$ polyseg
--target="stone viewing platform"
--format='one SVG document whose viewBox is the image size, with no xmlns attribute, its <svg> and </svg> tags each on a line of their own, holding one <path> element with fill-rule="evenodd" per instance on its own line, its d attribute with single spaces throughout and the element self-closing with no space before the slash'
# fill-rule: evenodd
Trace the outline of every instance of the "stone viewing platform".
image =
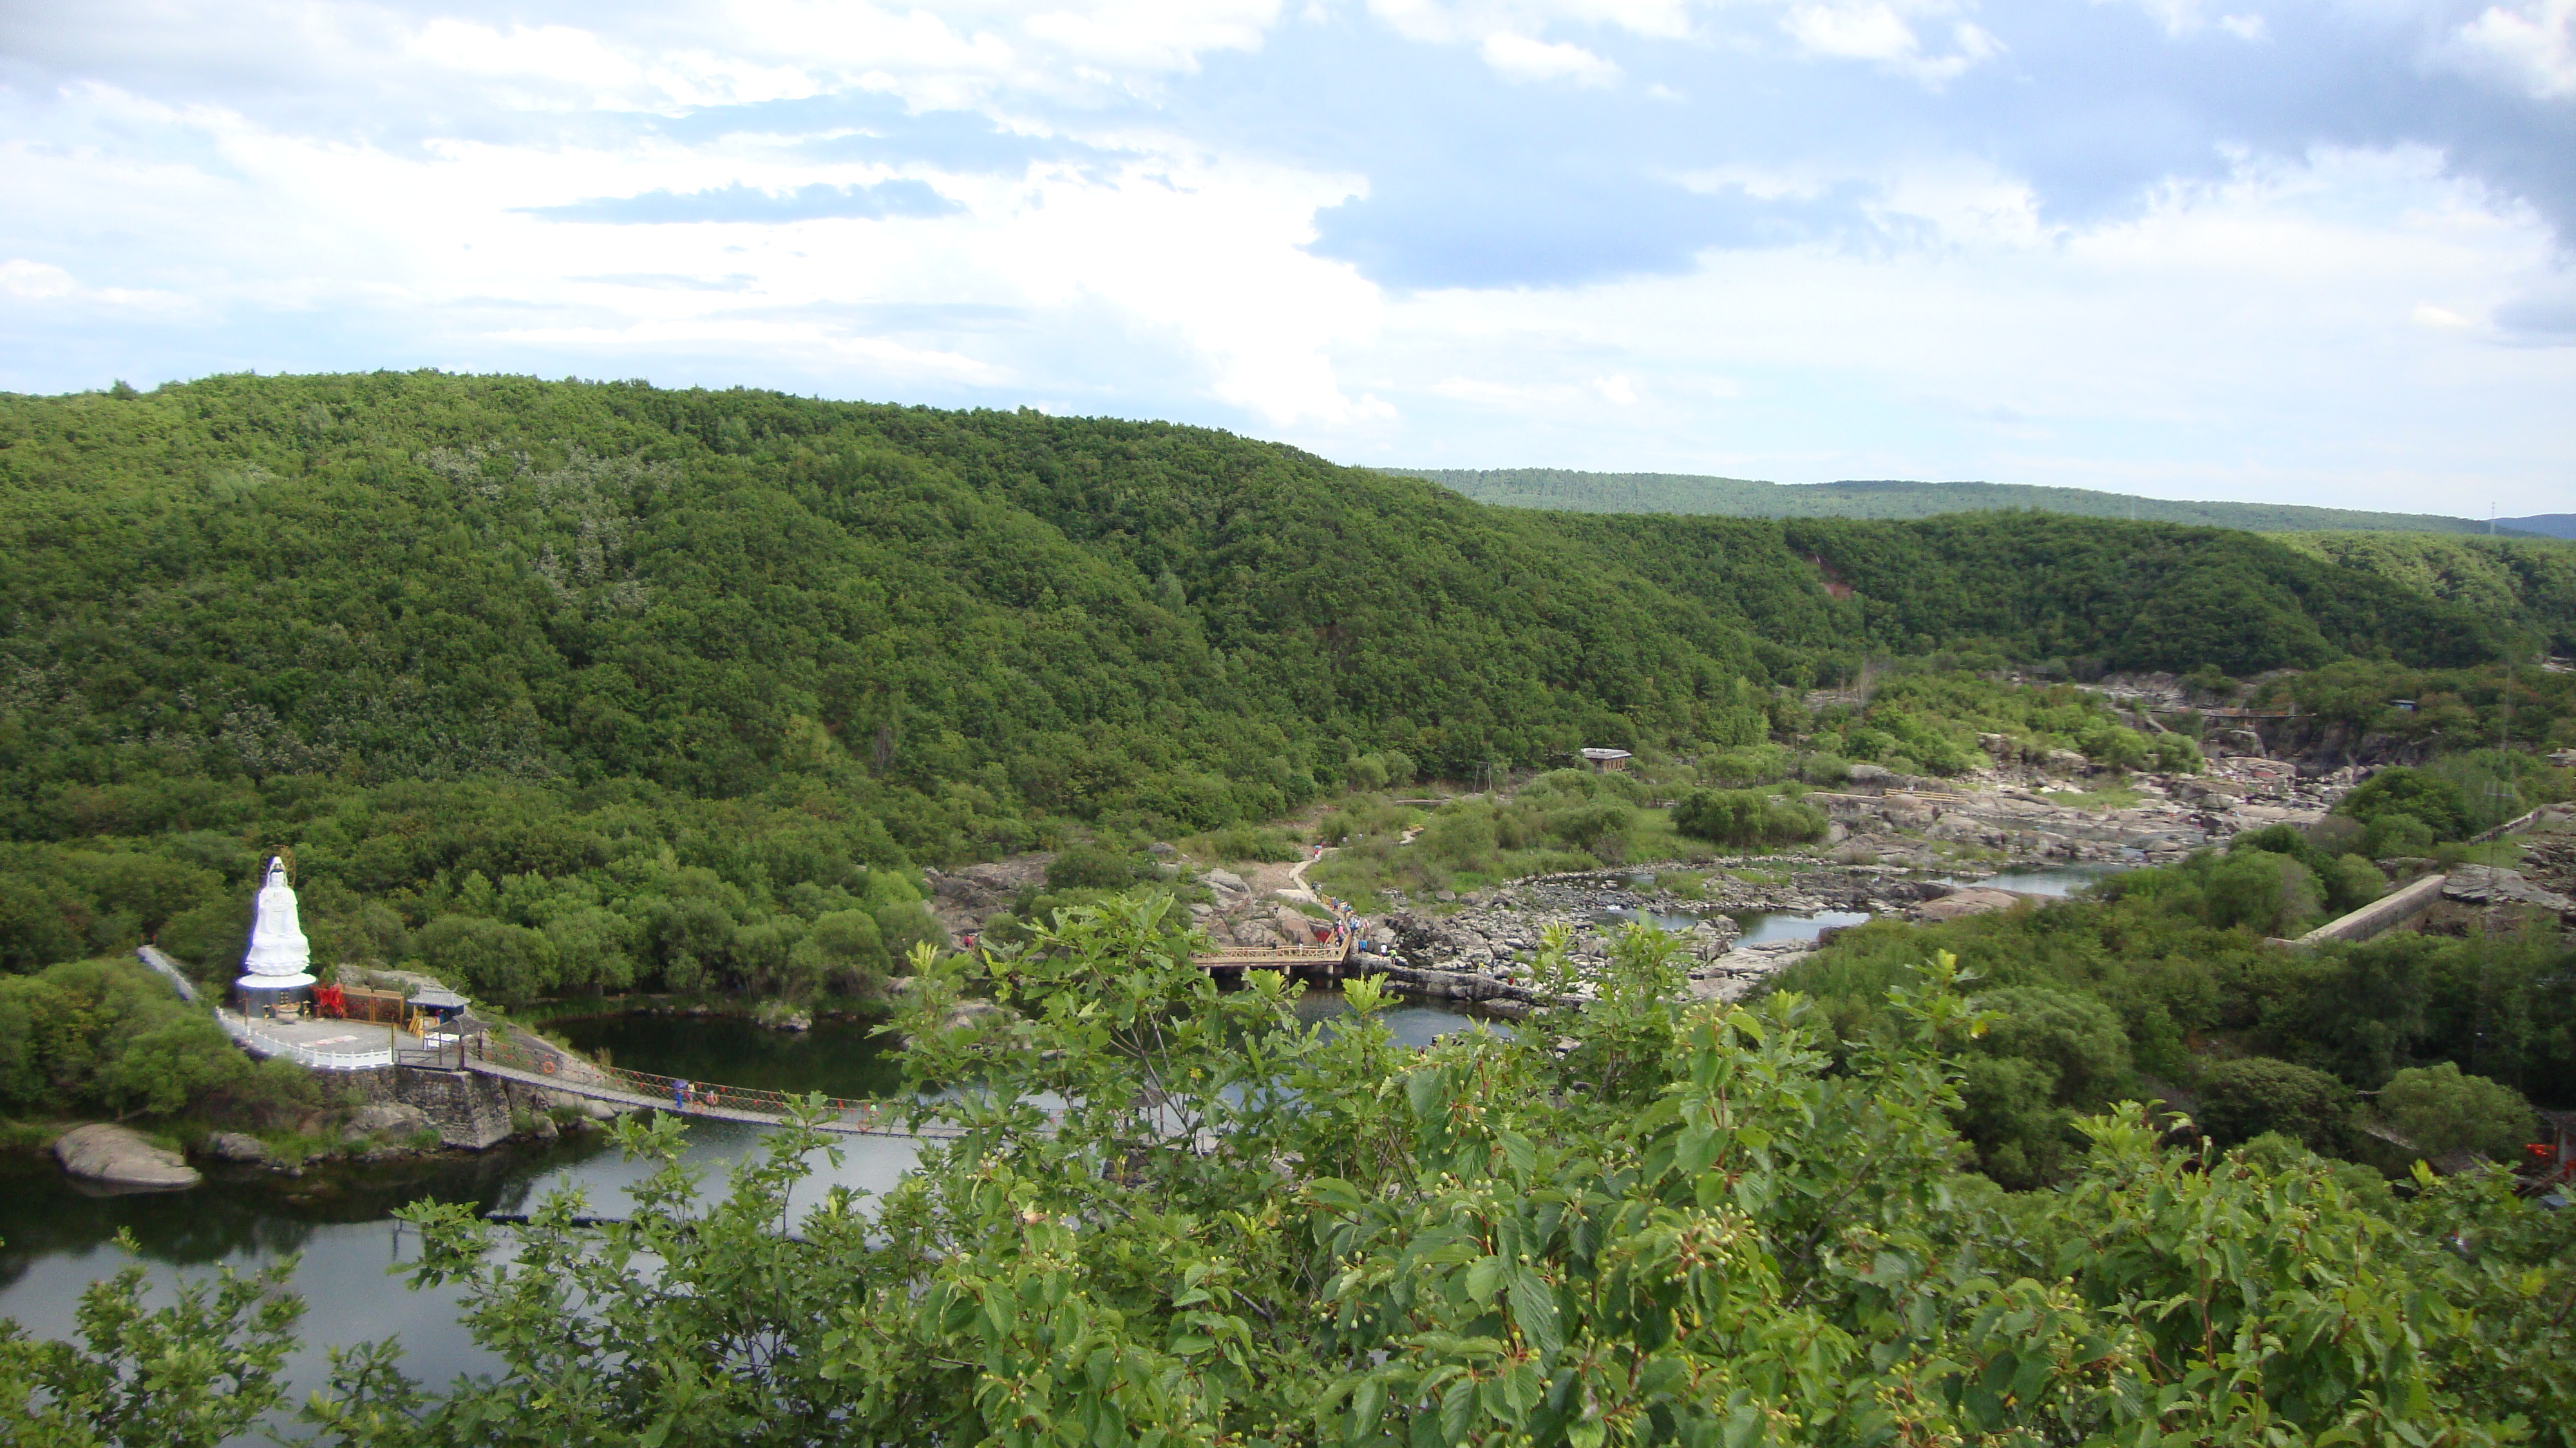
<svg viewBox="0 0 2576 1448">
<path fill-rule="evenodd" d="M 225 1007 L 215 1011 L 217 1022 L 250 1054 L 260 1057 L 282 1057 L 318 1071 L 346 1071 L 380 1069 L 394 1065 L 406 1050 L 423 1054 L 441 1043 L 401 1035 L 397 1028 L 329 1018 L 285 1018 L 248 1017 Z"/>
</svg>

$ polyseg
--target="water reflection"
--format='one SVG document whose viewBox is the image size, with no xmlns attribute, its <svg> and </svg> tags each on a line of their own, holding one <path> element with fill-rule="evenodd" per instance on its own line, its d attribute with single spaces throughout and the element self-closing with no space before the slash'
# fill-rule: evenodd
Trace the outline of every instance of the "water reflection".
<svg viewBox="0 0 2576 1448">
<path fill-rule="evenodd" d="M 799 1094 L 817 1092 L 850 1100 L 896 1096 L 901 1086 L 901 1057 L 889 1038 L 877 1035 L 875 1022 L 826 1019 L 804 1033 L 767 1029 L 743 1017 L 633 1014 L 562 1020 L 548 1027 L 576 1048 L 588 1053 L 609 1050 L 613 1064 L 654 1074 Z"/>
<path fill-rule="evenodd" d="M 1743 934 L 1733 943 L 1738 946 L 1764 944 L 1781 941 L 1813 941 L 1826 929 L 1861 924 L 1874 918 L 1870 913 L 1828 910 L 1809 914 L 1746 912 L 1735 917 L 1743 928 Z"/>
<path fill-rule="evenodd" d="M 2135 866 L 2113 863 L 2072 863 L 2015 870 L 1975 879 L 1951 878 L 1943 882 L 1956 885 L 1973 885 L 2020 893 L 2052 897 L 2066 897 Z"/>
<path fill-rule="evenodd" d="M 1511 1029 L 1507 1024 L 1480 1016 L 1465 1004 L 1394 997 L 1376 1015 L 1386 1025 L 1395 1044 L 1411 1047 L 1425 1047 L 1448 1035 L 1478 1027 L 1509 1037 Z M 1299 1021 L 1327 1023 L 1349 1012 L 1349 1005 L 1337 985 L 1310 981 L 1295 1001 L 1294 1008 Z"/>
<path fill-rule="evenodd" d="M 418 1235 L 389 1218 L 402 1205 L 424 1199 L 469 1203 L 486 1212 L 525 1213 L 558 1186 L 579 1189 L 593 1215 L 621 1216 L 631 1202 L 625 1191 L 656 1169 L 648 1161 L 629 1161 L 599 1133 L 544 1148 L 509 1146 L 471 1157 L 443 1157 L 418 1164 L 315 1171 L 300 1179 L 260 1171 L 215 1177 L 187 1192 L 95 1198 L 77 1191 L 44 1156 L 0 1153 L 0 1312 L 39 1338 L 69 1338 L 83 1289 L 129 1264 L 113 1238 L 130 1230 L 152 1272 L 154 1304 L 168 1301 L 173 1281 L 202 1278 L 220 1264 L 249 1271 L 300 1255 L 292 1287 L 307 1303 L 301 1346 L 286 1365 L 293 1403 L 326 1384 L 328 1348 L 397 1335 L 405 1349 L 404 1371 L 433 1385 L 499 1366 L 455 1320 L 460 1300 L 452 1290 L 411 1291 L 387 1270 L 417 1258 Z M 917 1161 L 917 1144 L 902 1138 L 860 1137 L 839 1139 L 839 1165 L 820 1150 L 809 1160 L 815 1174 L 795 1189 L 790 1211 L 814 1205 L 833 1184 L 882 1193 Z M 727 1167 L 762 1150 L 768 1127 L 691 1119 L 680 1159 L 719 1191 Z"/>
</svg>

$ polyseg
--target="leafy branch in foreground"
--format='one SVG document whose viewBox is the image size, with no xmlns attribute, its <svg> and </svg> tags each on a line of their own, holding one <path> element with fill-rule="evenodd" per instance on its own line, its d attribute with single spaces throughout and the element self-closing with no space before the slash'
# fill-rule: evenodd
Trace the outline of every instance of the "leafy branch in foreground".
<svg viewBox="0 0 2576 1448">
<path fill-rule="evenodd" d="M 0 1319 L 0 1418 L 0 1441 L 36 1448 L 87 1448 L 98 1445 L 211 1448 L 249 1430 L 286 1398 L 281 1372 L 305 1306 L 284 1288 L 295 1267 L 292 1258 L 254 1275 L 221 1268 L 215 1277 L 180 1283 L 166 1306 L 147 1307 L 147 1270 L 135 1264 L 88 1286 L 75 1313 L 79 1342 L 33 1340 L 12 1320 Z M 140 1251 L 131 1235 L 120 1231 L 116 1243 L 129 1255 Z"/>
<path fill-rule="evenodd" d="M 1416 1051 L 1395 1046 L 1365 981 L 1326 1027 L 1301 1022 L 1277 979 L 1221 991 L 1188 956 L 1197 942 L 1150 899 L 1062 912 L 1014 952 L 924 966 L 898 1023 L 921 1108 L 964 1127 L 884 1197 L 802 1189 L 825 1137 L 807 1117 L 707 1197 L 681 1166 L 676 1126 L 627 1127 L 626 1147 L 660 1161 L 621 1225 L 577 1229 L 581 1198 L 565 1191 L 507 1236 L 452 1206 L 414 1209 L 426 1243 L 414 1281 L 453 1284 L 496 1371 L 433 1391 L 404 1380 L 389 1348 L 341 1353 L 332 1388 L 306 1409 L 319 1441 L 399 1448 L 478 1444 L 1570 1444 L 2485 1444 L 2567 1444 L 2571 1224 L 2486 1183 L 2431 1184 L 2394 1215 L 2375 1210 L 2313 1156 L 2219 1151 L 2132 1103 L 2080 1123 L 2091 1146 L 2064 1190 L 2014 1195 L 1959 1167 L 1957 1049 L 1989 1025 L 1946 954 L 1892 991 L 1878 1030 L 1835 1063 L 1805 1001 L 1783 992 L 1750 1009 L 1674 1001 L 1668 941 L 1629 932 L 1599 1000 Z"/>
</svg>

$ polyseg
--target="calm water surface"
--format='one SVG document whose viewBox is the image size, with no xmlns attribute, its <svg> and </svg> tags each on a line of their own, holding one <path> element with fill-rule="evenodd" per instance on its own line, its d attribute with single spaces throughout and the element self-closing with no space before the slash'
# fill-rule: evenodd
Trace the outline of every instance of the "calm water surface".
<svg viewBox="0 0 2576 1448">
<path fill-rule="evenodd" d="M 612 1064 L 654 1074 L 794 1093 L 816 1092 L 849 1099 L 883 1098 L 897 1094 L 901 1080 L 900 1053 L 866 1021 L 823 1020 L 802 1034 L 769 1030 L 739 1016 L 632 1014 L 561 1020 L 548 1027 L 584 1053 L 608 1052 Z"/>
</svg>

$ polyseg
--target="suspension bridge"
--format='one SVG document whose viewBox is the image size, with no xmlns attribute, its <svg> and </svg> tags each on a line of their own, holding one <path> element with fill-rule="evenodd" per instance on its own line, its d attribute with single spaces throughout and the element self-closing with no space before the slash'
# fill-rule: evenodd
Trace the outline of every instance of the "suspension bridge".
<svg viewBox="0 0 2576 1448">
<path fill-rule="evenodd" d="M 510 1039 L 483 1035 L 460 1047 L 462 1060 L 438 1052 L 439 1061 L 408 1061 L 404 1064 L 439 1065 L 546 1091 L 568 1094 L 628 1109 L 652 1109 L 686 1116 L 759 1125 L 786 1125 L 792 1109 L 811 1099 L 771 1090 L 689 1080 L 594 1064 Z M 825 1097 L 819 1130 L 835 1134 L 954 1140 L 964 1135 L 962 1128 L 936 1123 L 907 1126 L 901 1102 Z"/>
</svg>

